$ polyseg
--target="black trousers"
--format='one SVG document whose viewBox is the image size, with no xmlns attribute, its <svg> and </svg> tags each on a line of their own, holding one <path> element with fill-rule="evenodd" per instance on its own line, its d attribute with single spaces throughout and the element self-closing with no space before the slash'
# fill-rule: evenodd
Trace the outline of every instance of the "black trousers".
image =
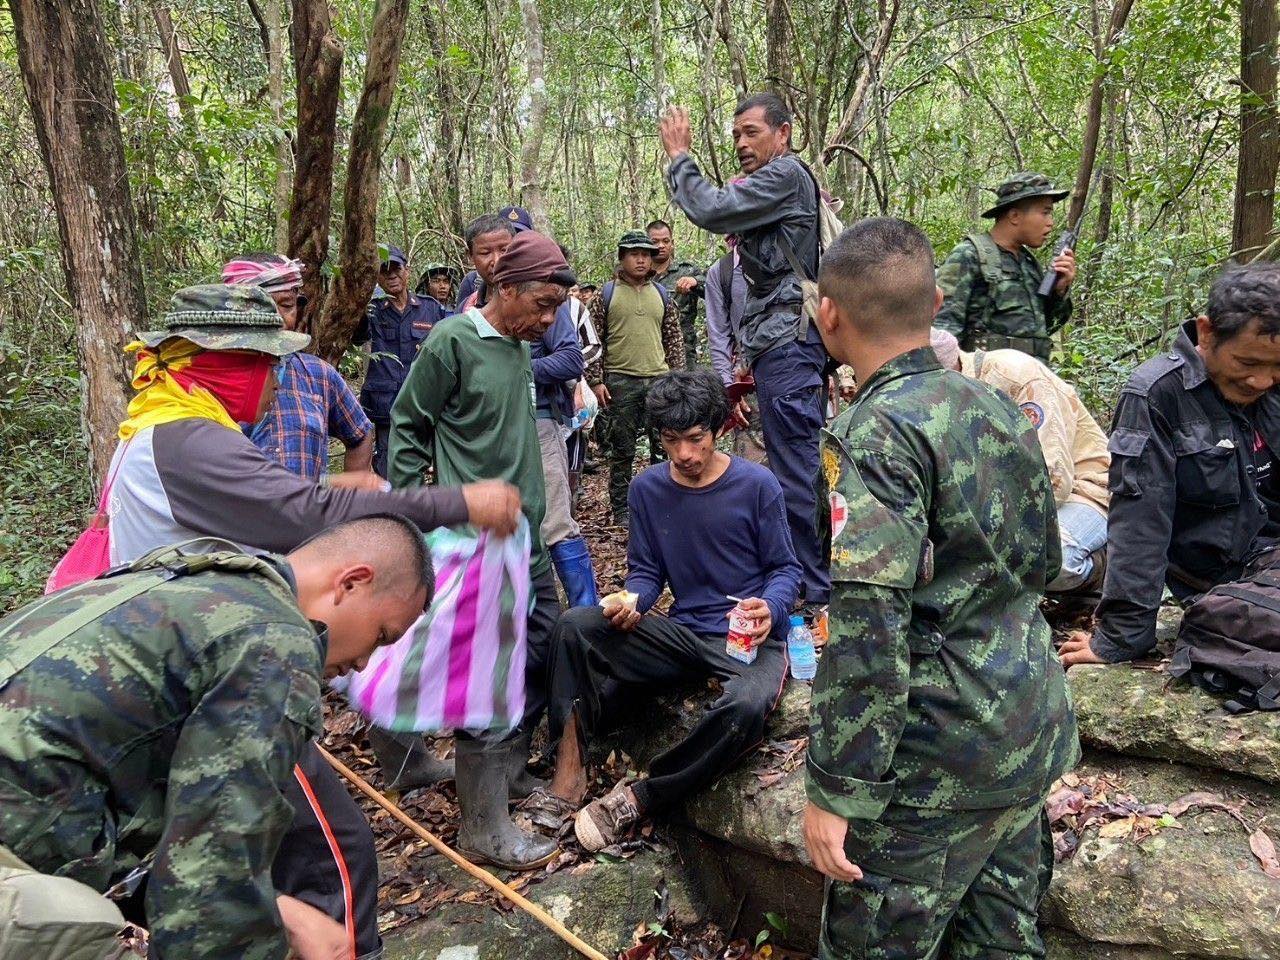
<svg viewBox="0 0 1280 960">
<path fill-rule="evenodd" d="M 389 445 L 390 423 L 383 424 L 379 423 L 374 425 L 375 429 L 375 439 L 374 452 L 371 466 L 374 472 L 384 479 L 389 479 Z"/>
<path fill-rule="evenodd" d="M 381 944 L 377 920 L 378 865 L 372 831 L 364 815 L 336 773 L 321 756 L 313 743 L 307 745 L 284 792 L 294 808 L 294 821 L 282 841 L 272 866 L 272 881 L 277 892 L 297 898 L 345 925 L 353 956 L 360 958 L 380 956 Z"/>
<path fill-rule="evenodd" d="M 572 712 L 577 709 L 580 744 L 585 753 L 590 737 L 602 729 L 608 702 L 616 697 L 669 691 L 675 685 L 713 678 L 721 682 L 724 692 L 697 721 L 687 737 L 652 760 L 647 778 L 632 786 L 645 811 L 662 811 L 711 784 L 763 738 L 766 719 L 776 705 L 786 677 L 788 663 L 784 641 L 775 636 L 763 643 L 753 664 L 744 664 L 725 653 L 725 635 L 700 635 L 662 616 L 646 615 L 632 633 L 615 630 L 598 607 L 580 607 L 565 612 L 552 635 L 550 671 L 551 697 L 549 721 L 552 742 L 557 743 Z"/>
</svg>

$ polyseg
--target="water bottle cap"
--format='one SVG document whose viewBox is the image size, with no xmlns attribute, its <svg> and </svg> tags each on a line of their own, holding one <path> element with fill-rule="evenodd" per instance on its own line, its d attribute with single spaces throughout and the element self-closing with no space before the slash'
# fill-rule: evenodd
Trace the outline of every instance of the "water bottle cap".
<svg viewBox="0 0 1280 960">
<path fill-rule="evenodd" d="M 804 627 L 804 619 L 802 615 L 790 615 L 790 625 L 793 627 Z"/>
</svg>

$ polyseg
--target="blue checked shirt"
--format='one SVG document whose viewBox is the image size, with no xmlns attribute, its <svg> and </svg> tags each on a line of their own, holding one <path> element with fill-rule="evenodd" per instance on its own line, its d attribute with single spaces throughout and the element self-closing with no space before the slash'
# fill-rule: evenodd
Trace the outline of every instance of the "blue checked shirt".
<svg viewBox="0 0 1280 960">
<path fill-rule="evenodd" d="M 317 482 L 327 471 L 329 438 L 336 437 L 348 448 L 359 445 L 373 428 L 352 390 L 335 368 L 312 354 L 300 352 L 287 356 L 275 401 L 265 416 L 249 433 L 251 441 L 267 455 L 293 472 Z"/>
</svg>

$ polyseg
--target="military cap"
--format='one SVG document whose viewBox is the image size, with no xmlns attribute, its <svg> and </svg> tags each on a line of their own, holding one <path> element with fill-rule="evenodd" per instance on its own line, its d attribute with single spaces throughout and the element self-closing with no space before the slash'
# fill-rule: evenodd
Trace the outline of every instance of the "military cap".
<svg viewBox="0 0 1280 960">
<path fill-rule="evenodd" d="M 983 218 L 995 218 L 1000 211 L 1018 202 L 1035 197 L 1045 196 L 1055 201 L 1065 198 L 1070 191 L 1055 188 L 1047 176 L 1033 172 L 1017 172 L 995 188 L 987 188 L 996 194 L 997 200 L 996 204 L 981 214 Z"/>
<path fill-rule="evenodd" d="M 179 289 L 172 297 L 161 329 L 139 333 L 138 338 L 145 346 L 154 348 L 169 338 L 182 338 L 208 350 L 251 350 L 280 357 L 299 351 L 310 343 L 310 335 L 283 330 L 281 318 L 271 297 L 259 287 L 248 285 L 206 284 Z"/>
<path fill-rule="evenodd" d="M 658 246 L 651 240 L 646 232 L 638 230 L 631 230 L 623 234 L 618 243 L 618 250 L 639 249 L 655 253 L 659 252 Z"/>
<path fill-rule="evenodd" d="M 508 206 L 499 210 L 497 215 L 511 226 L 517 233 L 535 229 L 530 213 L 522 207 L 516 206 Z"/>
<path fill-rule="evenodd" d="M 429 278 L 442 274 L 446 275 L 451 279 L 455 279 L 458 271 L 453 267 L 441 262 L 432 262 L 425 266 L 423 275 Z"/>
<path fill-rule="evenodd" d="M 387 244 L 379 243 L 379 254 L 381 264 L 386 265 L 394 263 L 403 266 L 408 264 L 407 258 L 403 251 L 399 247 L 392 244 Z"/>
</svg>

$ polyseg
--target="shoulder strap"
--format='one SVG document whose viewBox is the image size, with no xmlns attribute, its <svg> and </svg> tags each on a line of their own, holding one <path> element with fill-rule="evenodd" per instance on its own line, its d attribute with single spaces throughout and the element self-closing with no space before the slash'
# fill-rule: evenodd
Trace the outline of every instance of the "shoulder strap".
<svg viewBox="0 0 1280 960">
<path fill-rule="evenodd" d="M 732 300 L 732 289 L 733 271 L 735 266 L 734 259 L 734 250 L 730 251 L 720 258 L 716 265 L 719 271 L 719 281 L 727 316 Z"/>
<path fill-rule="evenodd" d="M 980 272 L 986 288 L 986 298 L 984 310 L 979 322 L 980 332 L 986 332 L 994 310 L 994 292 L 999 283 L 1001 274 L 1001 257 L 1000 250 L 987 232 L 970 233 L 966 239 L 973 245 L 978 256 Z"/>
<path fill-rule="evenodd" d="M 603 305 L 603 309 L 607 317 L 608 312 L 616 283 L 613 279 L 606 282 L 601 293 L 601 297 Z"/>
<path fill-rule="evenodd" d="M 651 280 L 652 285 L 657 288 L 657 290 L 663 303 L 664 311 L 670 303 L 670 294 L 667 290 L 664 285 L 655 280 Z"/>
</svg>

